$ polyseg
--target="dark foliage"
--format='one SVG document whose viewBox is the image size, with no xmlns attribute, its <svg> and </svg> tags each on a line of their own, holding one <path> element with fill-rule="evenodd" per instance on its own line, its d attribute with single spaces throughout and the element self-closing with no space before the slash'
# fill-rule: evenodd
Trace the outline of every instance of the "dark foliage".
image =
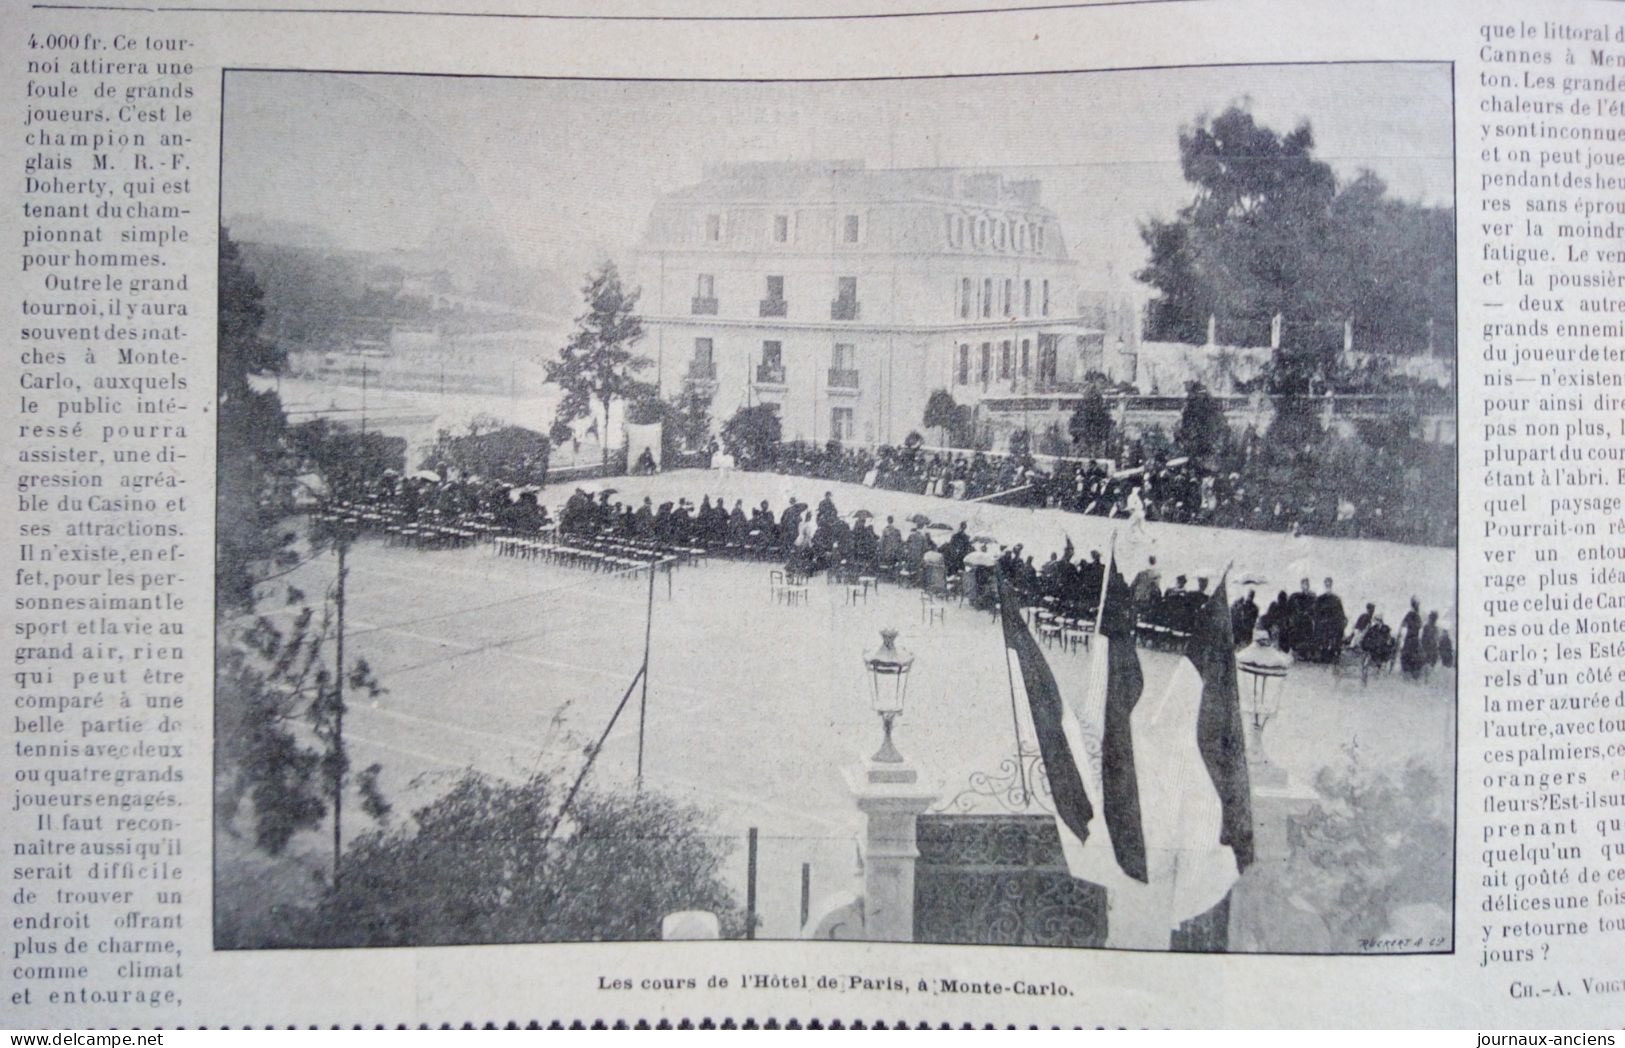
<svg viewBox="0 0 1625 1048">
<path fill-rule="evenodd" d="M 544 774 L 517 785 L 467 773 L 446 793 L 413 814 L 412 826 L 372 832 L 357 839 L 346 853 L 343 880 L 314 909 L 294 917 L 289 930 L 296 943 L 327 946 L 396 946 L 434 944 L 659 939 L 661 917 L 677 910 L 700 909 L 718 913 L 728 934 L 739 934 L 744 919 L 723 874 L 733 841 L 711 834 L 708 819 L 699 811 L 649 792 L 635 798 L 587 791 L 576 796 L 569 816 L 553 840 L 547 838 L 563 791 Z"/>
</svg>

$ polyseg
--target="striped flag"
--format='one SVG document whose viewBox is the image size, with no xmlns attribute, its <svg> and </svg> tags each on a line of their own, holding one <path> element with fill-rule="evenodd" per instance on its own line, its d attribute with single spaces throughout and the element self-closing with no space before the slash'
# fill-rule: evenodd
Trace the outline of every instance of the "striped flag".
<svg viewBox="0 0 1625 1048">
<path fill-rule="evenodd" d="M 1072 876 L 1104 886 L 1109 892 L 1108 945 L 1167 949 L 1171 930 L 1221 902 L 1254 858 L 1250 792 L 1228 603 L 1224 580 L 1195 616 L 1193 631 L 1164 691 L 1153 701 L 1142 702 L 1143 677 L 1134 639 L 1136 625 L 1131 592 L 1112 557 L 1106 575 L 1087 687 L 1071 703 L 1064 700 L 1044 656 L 1029 633 L 1004 580 L 1000 579 L 1000 606 L 1007 654 L 1017 664 L 1048 777 L 1065 858 Z M 1095 803 L 1104 816 L 1095 824 Z"/>
<path fill-rule="evenodd" d="M 1239 876 L 1254 860 L 1251 799 L 1226 586 L 1223 579 L 1199 610 L 1184 651 L 1163 694 L 1155 704 L 1142 705 L 1134 717 L 1135 746 L 1143 782 L 1141 799 L 1151 884 L 1158 886 L 1157 922 L 1168 928 L 1201 914 L 1223 900 Z"/>
<path fill-rule="evenodd" d="M 998 574 L 997 586 L 1007 663 L 1012 654 L 1017 661 L 1033 725 L 1046 771 L 1063 842 L 1070 834 L 1078 843 L 1087 839 L 1094 809 L 1084 786 L 1065 727 L 1064 707 L 1053 674 L 1022 618 L 1014 595 L 1001 570 Z"/>
<path fill-rule="evenodd" d="M 1091 698 L 1098 698 L 1099 717 L 1070 706 L 1062 697 L 1047 661 L 1030 635 L 1006 583 L 1000 579 L 1000 604 L 1007 655 L 1016 659 L 1048 780 L 1064 851 L 1073 876 L 1109 885 L 1128 877 L 1143 882 L 1147 877 L 1130 720 L 1142 689 L 1141 671 L 1133 645 L 1133 615 L 1127 586 L 1112 561 L 1100 616 L 1103 641 L 1095 651 L 1105 674 L 1103 687 L 1089 689 Z M 1091 797 L 1099 801 L 1103 810 L 1104 838 L 1090 839 L 1095 810 Z"/>
<path fill-rule="evenodd" d="M 1101 796 L 1112 858 L 1120 873 L 1144 884 L 1148 876 L 1132 718 L 1143 692 L 1143 676 L 1135 644 L 1136 619 L 1131 591 L 1117 567 L 1114 551 L 1104 577 L 1096 638 L 1092 650 L 1088 686 L 1080 700 L 1072 704 L 1073 718 L 1087 761 L 1084 773 L 1086 787 Z M 1116 877 L 1091 855 L 1068 855 L 1075 875 L 1111 886 Z"/>
</svg>

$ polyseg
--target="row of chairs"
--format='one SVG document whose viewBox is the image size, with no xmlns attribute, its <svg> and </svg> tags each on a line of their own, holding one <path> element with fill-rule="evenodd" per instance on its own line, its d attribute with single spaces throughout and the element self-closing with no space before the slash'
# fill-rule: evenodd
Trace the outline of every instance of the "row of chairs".
<svg viewBox="0 0 1625 1048">
<path fill-rule="evenodd" d="M 389 524 L 384 527 L 387 543 L 407 545 L 415 548 L 438 550 L 471 547 L 481 536 L 472 529 L 460 526 L 420 523 L 416 524 Z"/>
<path fill-rule="evenodd" d="M 1080 649 L 1087 650 L 1095 633 L 1094 622 L 1085 619 L 1063 615 L 1046 608 L 1032 607 L 1023 610 L 1030 613 L 1030 621 L 1035 623 L 1040 640 L 1047 646 L 1074 652 Z"/>
<path fill-rule="evenodd" d="M 604 550 L 591 549 L 560 542 L 537 539 L 528 539 L 509 536 L 494 536 L 491 542 L 496 556 L 538 561 L 603 572 L 625 572 L 648 566 L 648 558 L 635 558 Z"/>
<path fill-rule="evenodd" d="M 796 571 L 781 569 L 774 569 L 769 572 L 769 592 L 771 601 L 789 606 L 804 605 L 808 603 L 810 598 L 809 585 L 807 576 Z"/>
</svg>

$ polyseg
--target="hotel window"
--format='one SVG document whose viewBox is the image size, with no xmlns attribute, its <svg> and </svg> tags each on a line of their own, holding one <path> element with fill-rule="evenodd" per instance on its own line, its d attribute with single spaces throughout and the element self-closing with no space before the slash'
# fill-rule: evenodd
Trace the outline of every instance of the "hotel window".
<svg viewBox="0 0 1625 1048">
<path fill-rule="evenodd" d="M 958 358 L 956 379 L 958 385 L 965 385 L 969 383 L 970 363 L 970 344 L 960 344 L 958 351 Z"/>
<path fill-rule="evenodd" d="M 718 214 L 708 214 L 705 221 L 706 237 L 707 241 L 716 242 L 721 240 L 722 217 Z"/>
<path fill-rule="evenodd" d="M 788 240 L 789 226 L 789 217 L 786 215 L 777 215 L 774 219 L 774 240 L 778 243 L 786 243 Z"/>
<path fill-rule="evenodd" d="M 974 289 L 972 279 L 968 277 L 963 277 L 960 282 L 960 291 L 959 314 L 960 318 L 967 319 L 971 317 L 973 311 Z"/>
<path fill-rule="evenodd" d="M 778 341 L 764 341 L 762 345 L 761 360 L 756 370 L 756 381 L 763 384 L 782 385 L 785 381 L 785 375 L 782 351 L 782 343 Z"/>
<path fill-rule="evenodd" d="M 981 316 L 987 318 L 991 316 L 993 297 L 993 283 L 991 278 L 984 278 L 982 289 Z"/>
<path fill-rule="evenodd" d="M 1003 289 L 1003 315 L 1007 317 L 1013 315 L 1012 311 L 1013 295 L 1013 280 L 1008 278 L 1004 280 Z"/>
<path fill-rule="evenodd" d="M 691 312 L 695 314 L 715 315 L 718 311 L 713 274 L 697 274 L 695 295 L 691 307 Z"/>
<path fill-rule="evenodd" d="M 844 217 L 843 239 L 845 243 L 854 244 L 859 243 L 860 225 L 860 216 L 855 214 L 849 214 Z"/>
<path fill-rule="evenodd" d="M 830 371 L 828 377 L 828 385 L 834 389 L 857 390 L 859 383 L 856 361 L 855 344 L 836 343 L 833 348 Z"/>
<path fill-rule="evenodd" d="M 1028 226 L 1024 223 L 1017 226 L 1018 240 L 1017 251 L 1024 252 L 1027 250 L 1028 240 Z"/>
<path fill-rule="evenodd" d="M 974 230 L 974 242 L 975 246 L 979 247 L 983 245 L 986 239 L 987 221 L 983 218 L 978 218 L 975 223 Z"/>
<path fill-rule="evenodd" d="M 1042 281 L 1042 315 L 1049 316 L 1050 312 L 1050 285 L 1048 280 Z"/>
<path fill-rule="evenodd" d="M 1000 351 L 999 378 L 1003 380 L 1011 378 L 1013 365 L 1012 352 L 1012 343 L 1007 340 L 1001 343 Z"/>
<path fill-rule="evenodd" d="M 1023 281 L 1023 316 L 1031 316 L 1032 312 L 1032 281 L 1029 279 Z"/>
<path fill-rule="evenodd" d="M 691 380 L 706 381 L 715 381 L 716 375 L 713 352 L 713 342 L 711 338 L 696 338 L 694 342 L 694 354 L 688 366 L 687 378 Z"/>
<path fill-rule="evenodd" d="M 1030 340 L 1025 339 L 1021 341 L 1020 360 L 1020 374 L 1023 379 L 1027 378 L 1030 374 L 1030 352 L 1031 344 Z"/>
<path fill-rule="evenodd" d="M 1034 233 L 1034 250 L 1038 253 L 1042 253 L 1044 249 L 1044 226 L 1040 224 L 1035 226 Z"/>
<path fill-rule="evenodd" d="M 959 247 L 963 246 L 965 234 L 965 220 L 963 216 L 956 216 L 953 242 L 955 247 Z"/>
<path fill-rule="evenodd" d="M 984 386 L 991 380 L 992 356 L 991 343 L 985 342 L 980 346 L 979 379 Z"/>
<path fill-rule="evenodd" d="M 1005 245 L 1005 222 L 999 221 L 994 226 L 994 245 L 996 249 L 1003 250 Z"/>
<path fill-rule="evenodd" d="M 854 409 L 849 407 L 834 407 L 831 414 L 831 436 L 837 440 L 851 440 L 855 433 L 854 414 Z"/>
<path fill-rule="evenodd" d="M 784 277 L 780 275 L 768 275 L 766 279 L 766 298 L 775 302 L 784 300 Z"/>
</svg>

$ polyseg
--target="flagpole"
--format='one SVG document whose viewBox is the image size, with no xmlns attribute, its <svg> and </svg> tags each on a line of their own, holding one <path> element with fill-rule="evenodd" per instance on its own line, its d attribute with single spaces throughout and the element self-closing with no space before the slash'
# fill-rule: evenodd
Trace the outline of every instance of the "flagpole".
<svg viewBox="0 0 1625 1048">
<path fill-rule="evenodd" d="M 1030 796 L 1025 769 L 1025 756 L 1020 734 L 1018 709 L 1013 680 L 1013 672 L 1009 664 L 1010 648 L 1002 623 L 1003 617 L 1007 612 L 1003 605 L 1008 596 L 1009 588 L 1005 580 L 1002 568 L 996 568 L 997 592 L 1001 607 L 1001 628 L 999 632 L 1002 656 L 1006 668 L 1011 707 L 1013 732 L 1016 745 L 1016 767 L 1018 778 L 1021 784 L 1024 810 L 1030 806 Z"/>
<path fill-rule="evenodd" d="M 1101 582 L 1101 590 L 1097 607 L 1097 614 L 1095 624 L 1095 637 L 1099 637 L 1102 625 L 1105 600 L 1111 577 L 1111 573 L 1115 572 L 1115 544 L 1118 532 L 1114 529 L 1110 538 L 1107 565 L 1107 573 L 1103 575 Z"/>
</svg>

